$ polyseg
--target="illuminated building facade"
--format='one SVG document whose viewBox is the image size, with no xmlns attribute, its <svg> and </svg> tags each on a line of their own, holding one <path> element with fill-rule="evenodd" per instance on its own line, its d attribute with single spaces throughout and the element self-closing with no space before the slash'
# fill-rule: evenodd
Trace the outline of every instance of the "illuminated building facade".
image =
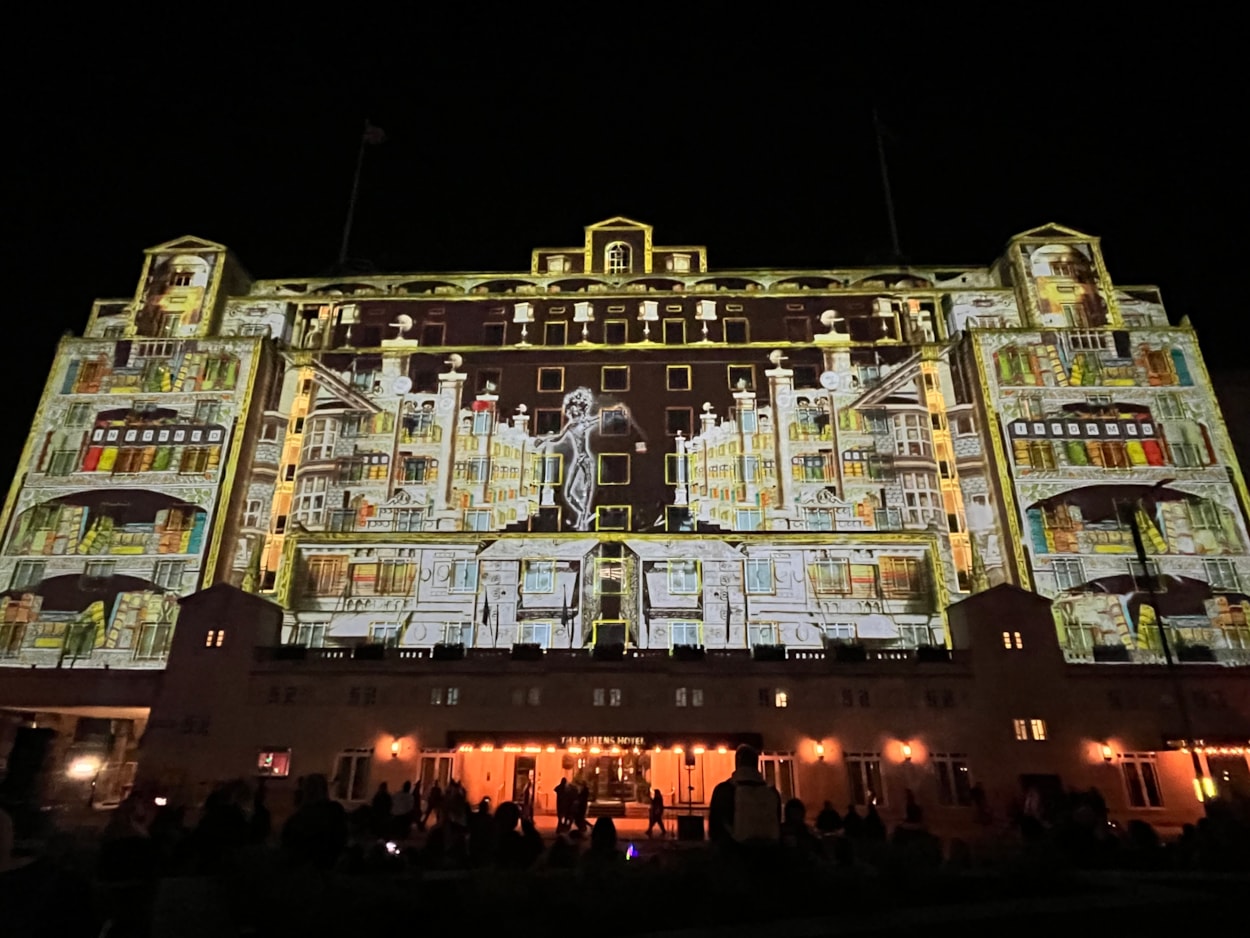
<svg viewBox="0 0 1250 938">
<path fill-rule="evenodd" d="M 1218 703 L 1193 716 L 1208 735 L 1244 752 L 1250 708 L 1235 680 L 1250 660 L 1250 539 L 1244 485 L 1192 329 L 1170 325 L 1154 287 L 1115 287 L 1094 237 L 1050 224 L 1015 237 L 990 267 L 711 271 L 704 248 L 654 245 L 650 226 L 619 217 L 588 227 L 581 246 L 534 250 L 528 272 L 251 281 L 220 244 L 185 238 L 149 250 L 135 298 L 97 303 L 84 337 L 64 339 L 4 512 L 0 664 L 23 669 L 0 704 L 27 713 L 150 713 L 143 770 L 168 779 L 176 763 L 219 767 L 259 756 L 267 773 L 329 771 L 353 799 L 371 778 L 394 772 L 469 780 L 472 792 L 511 798 L 513 780 L 536 780 L 548 792 L 560 773 L 612 778 L 601 800 L 633 804 L 649 786 L 703 801 L 720 752 L 747 738 L 767 751 L 781 787 L 810 798 L 901 798 L 890 765 L 924 773 L 909 786 L 962 806 L 969 779 L 1064 775 L 1104 768 L 1103 745 L 1127 780 L 1132 772 L 1188 785 L 1181 754 L 1159 751 L 1193 733 L 1154 703 L 1128 705 L 1164 674 L 1161 625 L 1190 690 Z M 233 689 L 215 704 L 197 668 L 233 664 Z M 1001 733 L 1007 742 L 1038 742 L 1027 764 L 993 754 Z M 217 585 L 185 607 L 200 610 L 194 635 L 181 634 L 178 598 Z M 665 760 L 702 749 L 689 774 Z M 1250 783 L 1243 755 L 1228 790 Z M 1197 809 L 1169 796 L 1175 818 Z"/>
</svg>

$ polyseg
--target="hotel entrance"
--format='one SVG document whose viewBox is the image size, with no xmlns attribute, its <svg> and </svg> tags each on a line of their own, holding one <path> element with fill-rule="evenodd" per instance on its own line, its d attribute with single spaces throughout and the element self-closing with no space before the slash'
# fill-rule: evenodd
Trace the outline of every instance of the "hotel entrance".
<svg viewBox="0 0 1250 938">
<path fill-rule="evenodd" d="M 579 756 L 574 759 L 575 769 L 571 781 L 584 783 L 588 790 L 590 803 L 594 805 L 646 803 L 650 796 L 650 787 L 648 779 L 650 767 L 650 753 L 631 752 L 624 754 L 604 754 Z"/>
</svg>

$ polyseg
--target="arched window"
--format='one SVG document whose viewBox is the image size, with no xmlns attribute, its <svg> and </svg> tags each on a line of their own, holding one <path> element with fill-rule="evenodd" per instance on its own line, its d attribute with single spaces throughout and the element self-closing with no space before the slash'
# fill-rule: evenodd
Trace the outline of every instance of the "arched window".
<svg viewBox="0 0 1250 938">
<path fill-rule="evenodd" d="M 615 242 L 608 245 L 606 249 L 606 272 L 612 274 L 630 273 L 631 269 L 631 249 L 629 245 L 623 242 Z"/>
</svg>

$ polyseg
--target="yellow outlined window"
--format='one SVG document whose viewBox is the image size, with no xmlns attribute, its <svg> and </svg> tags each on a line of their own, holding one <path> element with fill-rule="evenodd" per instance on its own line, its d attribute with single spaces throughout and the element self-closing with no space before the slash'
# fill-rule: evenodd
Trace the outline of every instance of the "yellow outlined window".
<svg viewBox="0 0 1250 938">
<path fill-rule="evenodd" d="M 549 346 L 562 346 L 567 344 L 567 322 L 559 321 L 549 321 L 544 324 L 544 345 Z"/>
<path fill-rule="evenodd" d="M 630 453 L 601 453 L 598 458 L 598 485 L 630 485 Z"/>
<path fill-rule="evenodd" d="M 667 574 L 668 592 L 673 595 L 693 595 L 699 593 L 701 588 L 701 562 L 696 559 L 676 559 L 667 561 Z"/>
<path fill-rule="evenodd" d="M 597 645 L 602 643 L 611 644 L 618 642 L 627 645 L 629 632 L 627 620 L 621 619 L 596 619 L 592 625 L 592 644 Z"/>
<path fill-rule="evenodd" d="M 628 338 L 628 321 L 624 319 L 609 319 L 604 322 L 604 345 L 623 345 L 627 344 Z"/>
<path fill-rule="evenodd" d="M 669 485 L 686 485 L 690 477 L 690 456 L 686 454 L 667 453 L 665 457 L 665 482 Z"/>
<path fill-rule="evenodd" d="M 537 391 L 542 392 L 562 392 L 564 388 L 564 368 L 560 366 L 539 367 L 537 374 Z"/>
<path fill-rule="evenodd" d="M 630 365 L 606 365 L 601 367 L 601 391 L 628 391 L 630 387 Z"/>
<path fill-rule="evenodd" d="M 665 407 L 666 435 L 675 436 L 680 432 L 687 439 L 691 438 L 693 431 L 693 409 L 689 407 Z"/>
<path fill-rule="evenodd" d="M 612 558 L 596 557 L 595 561 L 596 571 L 596 595 L 623 595 L 625 565 L 624 560 L 619 558 Z"/>
<path fill-rule="evenodd" d="M 601 505 L 596 507 L 595 529 L 602 531 L 626 531 L 630 530 L 632 507 L 627 505 Z"/>
<path fill-rule="evenodd" d="M 538 485 L 560 485 L 563 481 L 563 454 L 559 453 L 531 454 L 531 484 Z"/>
<path fill-rule="evenodd" d="M 673 345 L 683 345 L 686 341 L 686 323 L 684 319 L 667 318 L 662 321 L 663 337 L 664 344 Z"/>
<path fill-rule="evenodd" d="M 746 318 L 728 317 L 723 320 L 724 340 L 727 344 L 745 344 L 749 342 L 749 323 Z"/>
<path fill-rule="evenodd" d="M 692 390 L 692 377 L 690 365 L 666 365 L 666 388 L 670 391 L 687 391 Z"/>
<path fill-rule="evenodd" d="M 732 390 L 755 390 L 755 366 L 750 364 L 729 364 L 727 368 L 727 385 Z"/>
<path fill-rule="evenodd" d="M 523 589 L 524 594 L 548 594 L 554 592 L 556 576 L 556 564 L 554 560 L 524 560 Z"/>
</svg>

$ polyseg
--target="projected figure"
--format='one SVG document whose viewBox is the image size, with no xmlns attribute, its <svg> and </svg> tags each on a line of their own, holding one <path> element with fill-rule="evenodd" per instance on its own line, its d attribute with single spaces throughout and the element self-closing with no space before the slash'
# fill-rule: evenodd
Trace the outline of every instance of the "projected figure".
<svg viewBox="0 0 1250 938">
<path fill-rule="evenodd" d="M 594 395 L 588 388 L 580 387 L 566 394 L 563 401 L 564 424 L 559 432 L 544 439 L 539 443 L 538 451 L 545 456 L 560 452 L 565 453 L 562 491 L 563 501 L 569 510 L 572 527 L 578 531 L 589 531 L 594 517 L 593 504 L 596 488 L 596 456 L 591 439 L 599 433 L 603 410 L 597 409 Z M 642 435 L 628 411 L 618 405 L 611 410 L 623 413 L 629 428 Z"/>
</svg>

